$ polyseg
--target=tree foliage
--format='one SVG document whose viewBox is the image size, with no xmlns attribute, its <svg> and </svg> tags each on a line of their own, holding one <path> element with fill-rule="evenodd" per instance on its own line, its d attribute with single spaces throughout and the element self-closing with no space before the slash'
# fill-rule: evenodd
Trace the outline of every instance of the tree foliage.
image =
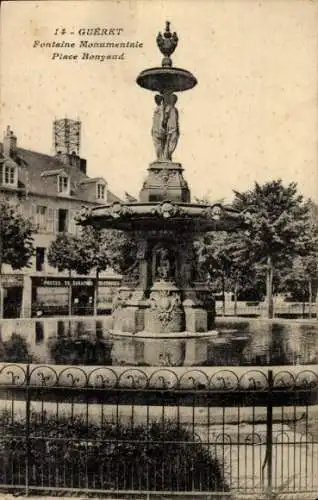
<svg viewBox="0 0 318 500">
<path fill-rule="evenodd" d="M 19 269 L 29 266 L 31 257 L 34 253 L 33 236 L 36 230 L 30 220 L 18 213 L 17 208 L 13 206 L 10 202 L 2 198 L 0 201 L 0 274 L 2 270 L 2 264 L 8 264 L 14 269 Z"/>
<path fill-rule="evenodd" d="M 108 269 L 121 273 L 131 264 L 133 259 L 135 248 L 134 242 L 121 231 L 111 230 L 99 230 L 90 225 L 83 227 L 78 235 L 74 235 L 66 233 L 60 233 L 50 246 L 48 254 L 48 263 L 60 271 L 68 271 L 71 276 L 72 271 L 81 274 L 86 275 L 94 271 L 96 278 L 94 281 L 94 315 L 97 315 L 98 293 L 98 281 L 99 273 Z M 72 310 L 71 297 L 71 285 L 69 288 L 69 315 Z"/>
<path fill-rule="evenodd" d="M 294 259 L 292 264 L 283 275 L 280 287 L 281 291 L 288 293 L 291 299 L 298 301 L 312 301 L 317 292 L 318 284 L 318 207 L 310 199 L 307 203 L 309 219 L 309 227 L 308 232 L 311 243 L 309 250 L 306 255 L 299 256 Z"/>
<path fill-rule="evenodd" d="M 282 278 L 280 285 L 280 291 L 287 293 L 292 300 L 305 302 L 311 299 L 313 282 L 314 284 L 318 278 L 317 259 L 312 259 L 310 255 L 307 257 L 299 257 L 295 259 L 291 267 Z"/>
<path fill-rule="evenodd" d="M 256 182 L 252 189 L 242 193 L 236 192 L 233 205 L 245 218 L 246 227 L 232 234 L 210 233 L 200 238 L 196 244 L 199 264 L 207 276 L 217 280 L 221 277 L 223 284 L 223 289 L 244 288 L 254 285 L 261 293 L 266 293 L 268 305 L 268 316 L 272 315 L 272 292 L 281 290 L 284 278 L 293 267 L 296 258 L 302 259 L 303 274 L 312 275 L 316 273 L 316 263 L 318 248 L 317 210 L 313 210 L 314 205 L 299 194 L 295 183 L 284 186 L 280 179 L 260 185 Z"/>
<path fill-rule="evenodd" d="M 195 247 L 198 260 L 198 268 L 202 279 L 210 282 L 212 289 L 217 293 L 222 292 L 223 298 L 225 292 L 231 292 L 235 294 L 235 301 L 240 293 L 254 289 L 258 276 L 258 270 L 256 266 L 250 262 L 244 252 L 244 248 L 241 247 L 239 233 L 208 232 L 195 242 Z M 260 299 L 258 293 L 256 298 Z"/>
<path fill-rule="evenodd" d="M 96 229 L 92 226 L 85 226 L 78 235 L 63 233 L 58 234 L 56 239 L 52 243 L 49 249 L 48 256 L 49 264 L 61 271 L 74 271 L 80 274 L 87 274 L 93 270 L 100 272 L 110 268 L 120 273 L 129 266 L 132 258 L 134 246 L 133 241 L 120 231 L 112 230 L 100 230 Z"/>
<path fill-rule="evenodd" d="M 298 194 L 296 183 L 290 183 L 286 188 L 280 179 L 266 183 L 262 186 L 255 182 L 254 189 L 242 193 L 236 192 L 233 207 L 244 213 L 248 228 L 240 234 L 242 247 L 255 262 L 266 262 L 269 255 L 274 264 L 297 255 L 306 255 L 312 247 L 312 241 L 310 231 L 309 203 L 305 203 L 302 196 Z"/>
<path fill-rule="evenodd" d="M 241 233 L 241 246 L 254 264 L 265 265 L 266 275 L 267 316 L 272 317 L 273 313 L 273 286 L 277 269 L 283 264 L 291 264 L 293 258 L 299 255 L 305 256 L 312 250 L 313 246 L 308 205 L 298 193 L 296 184 L 291 182 L 286 188 L 279 179 L 260 185 L 256 182 L 253 189 L 243 193 L 235 192 L 234 207 L 244 214 L 247 222 L 247 230 Z"/>
<path fill-rule="evenodd" d="M 54 241 L 50 245 L 48 253 L 48 261 L 50 265 L 56 268 L 61 272 L 66 271 L 75 271 L 81 274 L 87 274 L 90 269 L 89 262 L 87 262 L 85 253 L 83 252 L 80 238 L 78 236 L 66 233 L 59 233 Z"/>
<path fill-rule="evenodd" d="M 91 269 L 95 269 L 98 273 L 106 270 L 110 268 L 121 274 L 132 262 L 135 246 L 133 240 L 121 231 L 113 230 L 101 230 L 97 229 L 92 226 L 84 226 L 81 231 L 80 240 L 82 258 L 87 262 Z"/>
</svg>

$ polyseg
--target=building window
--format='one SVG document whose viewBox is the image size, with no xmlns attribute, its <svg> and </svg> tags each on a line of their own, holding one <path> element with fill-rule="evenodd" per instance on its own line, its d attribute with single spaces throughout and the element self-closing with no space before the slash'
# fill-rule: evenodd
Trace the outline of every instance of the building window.
<svg viewBox="0 0 318 500">
<path fill-rule="evenodd" d="M 68 211 L 65 209 L 58 209 L 58 232 L 66 232 L 67 230 Z"/>
<path fill-rule="evenodd" d="M 44 270 L 45 254 L 45 248 L 41 247 L 36 247 L 36 271 L 42 271 Z"/>
<path fill-rule="evenodd" d="M 35 342 L 36 344 L 40 344 L 43 343 L 44 337 L 44 330 L 43 323 L 39 321 L 36 321 L 35 326 L 36 330 L 35 331 Z"/>
<path fill-rule="evenodd" d="M 65 176 L 59 176 L 58 179 L 58 192 L 61 193 L 68 193 L 69 191 L 69 178 Z"/>
<path fill-rule="evenodd" d="M 60 338 L 65 336 L 65 325 L 64 321 L 59 320 L 57 323 L 57 337 Z"/>
<path fill-rule="evenodd" d="M 3 172 L 3 183 L 9 185 L 14 185 L 15 183 L 16 168 L 13 166 L 5 166 Z"/>
<path fill-rule="evenodd" d="M 106 188 L 104 184 L 97 184 L 97 199 L 100 200 L 105 200 L 106 190 Z"/>
<path fill-rule="evenodd" d="M 36 223 L 38 227 L 38 229 L 42 230 L 46 230 L 47 226 L 47 207 L 45 206 L 37 205 L 36 208 Z"/>
</svg>

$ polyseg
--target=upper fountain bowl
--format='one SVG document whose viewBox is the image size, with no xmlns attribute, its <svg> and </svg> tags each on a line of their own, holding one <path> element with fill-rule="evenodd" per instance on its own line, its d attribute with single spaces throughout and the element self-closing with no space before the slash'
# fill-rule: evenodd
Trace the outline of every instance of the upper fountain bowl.
<svg viewBox="0 0 318 500">
<path fill-rule="evenodd" d="M 184 69 L 167 67 L 157 67 L 143 70 L 137 78 L 137 84 L 143 88 L 153 91 L 156 91 L 161 93 L 183 91 L 191 89 L 197 84 L 197 80 L 192 73 Z"/>
<path fill-rule="evenodd" d="M 138 202 L 134 203 L 115 202 L 97 207 L 90 208 L 84 207 L 78 214 L 76 218 L 77 223 L 84 225 L 92 225 L 100 229 L 115 229 L 127 231 L 137 230 L 142 231 L 166 229 L 172 229 L 180 231 L 180 229 L 186 227 L 188 231 L 195 230 L 197 233 L 218 230 L 234 230 L 240 226 L 244 227 L 244 219 L 241 214 L 230 206 L 223 206 L 219 203 L 212 205 L 204 204 L 180 203 L 166 200 L 161 202 L 145 203 Z"/>
</svg>

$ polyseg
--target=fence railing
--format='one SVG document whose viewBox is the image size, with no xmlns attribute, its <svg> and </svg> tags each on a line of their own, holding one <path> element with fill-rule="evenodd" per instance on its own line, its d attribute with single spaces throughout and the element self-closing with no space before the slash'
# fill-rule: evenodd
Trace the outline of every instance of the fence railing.
<svg viewBox="0 0 318 500">
<path fill-rule="evenodd" d="M 262 369 L 170 368 L 86 367 L 23 365 L 7 364 L 0 367 L 0 489 L 28 493 L 35 491 L 45 493 L 73 491 L 142 497 L 181 495 L 196 498 L 205 497 L 232 498 L 236 495 L 286 493 L 313 493 L 318 491 L 318 369 L 309 366 L 298 369 Z"/>
<path fill-rule="evenodd" d="M 239 301 L 235 304 L 233 301 L 229 302 L 227 301 L 224 306 L 223 301 L 216 301 L 216 314 L 219 316 L 225 315 L 226 316 L 242 316 L 253 317 L 264 316 L 266 312 L 266 305 L 264 302 L 250 301 Z M 313 318 L 317 317 L 317 303 L 301 302 L 278 302 L 274 301 L 274 316 L 278 317 L 301 318 Z"/>
</svg>

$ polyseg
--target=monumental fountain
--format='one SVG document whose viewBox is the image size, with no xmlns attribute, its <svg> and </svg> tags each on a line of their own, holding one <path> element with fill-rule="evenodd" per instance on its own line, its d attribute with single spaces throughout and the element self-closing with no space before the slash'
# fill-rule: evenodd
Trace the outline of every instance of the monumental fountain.
<svg viewBox="0 0 318 500">
<path fill-rule="evenodd" d="M 214 313 L 203 298 L 206 285 L 198 280 L 193 242 L 203 233 L 210 231 L 233 231 L 242 223 L 241 215 L 231 207 L 220 204 L 205 204 L 191 203 L 190 189 L 184 177 L 182 164 L 173 161 L 173 155 L 179 140 L 179 116 L 176 104 L 178 99 L 177 94 L 191 89 L 198 84 L 195 77 L 189 70 L 173 67 L 171 56 L 178 44 L 177 34 L 170 31 L 170 23 L 166 22 L 165 32 L 157 35 L 157 45 L 163 56 L 161 66 L 143 70 L 137 78 L 137 84 L 147 90 L 154 92 L 155 107 L 151 131 L 156 157 L 148 168 L 148 175 L 140 191 L 139 201 L 131 203 L 118 202 L 90 209 L 84 209 L 79 218 L 80 224 L 88 224 L 100 229 L 113 229 L 125 231 L 137 244 L 136 260 L 123 276 L 123 284 L 114 301 L 112 315 L 112 335 L 115 339 L 114 351 L 126 341 L 120 342 L 119 337 L 139 339 L 139 349 L 142 345 L 141 363 L 152 364 L 185 364 L 186 351 L 193 338 L 215 336 L 213 328 Z M 133 353 L 127 354 L 133 364 L 138 362 L 136 348 Z M 204 361 L 205 354 L 201 354 L 200 360 L 195 353 L 190 364 Z"/>
</svg>

